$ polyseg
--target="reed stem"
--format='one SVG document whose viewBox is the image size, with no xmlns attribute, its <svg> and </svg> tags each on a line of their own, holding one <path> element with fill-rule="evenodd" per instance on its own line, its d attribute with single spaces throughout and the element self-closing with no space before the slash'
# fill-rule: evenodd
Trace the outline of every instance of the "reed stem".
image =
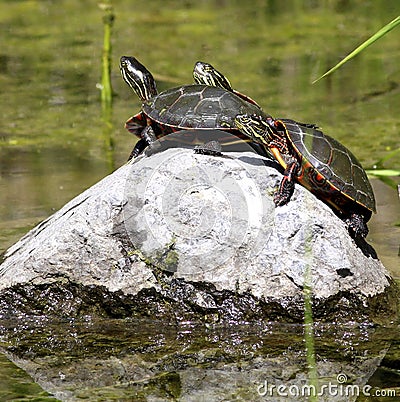
<svg viewBox="0 0 400 402">
<path fill-rule="evenodd" d="M 111 81 L 111 69 L 112 47 L 111 41 L 112 33 L 112 29 L 115 17 L 111 1 L 111 0 L 99 4 L 100 9 L 104 11 L 103 19 L 104 31 L 102 62 L 101 93 L 102 118 L 104 122 L 104 126 L 103 133 L 107 159 L 111 170 L 114 168 L 114 153 L 113 155 L 114 144 L 112 132 L 113 132 L 112 118 L 113 100 L 113 93 Z"/>
</svg>

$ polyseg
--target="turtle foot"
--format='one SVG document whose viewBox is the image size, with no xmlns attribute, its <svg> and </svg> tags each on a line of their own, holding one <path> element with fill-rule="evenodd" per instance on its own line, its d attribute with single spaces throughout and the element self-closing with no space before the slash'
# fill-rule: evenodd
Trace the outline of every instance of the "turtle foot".
<svg viewBox="0 0 400 402">
<path fill-rule="evenodd" d="M 349 217 L 344 220 L 348 227 L 349 234 L 354 240 L 357 246 L 358 246 L 365 256 L 374 258 L 375 259 L 379 259 L 375 250 L 365 239 L 369 231 L 367 225 L 363 216 L 359 214 L 355 213 L 351 213 Z"/>
<path fill-rule="evenodd" d="M 378 259 L 377 253 L 376 252 L 374 248 L 368 243 L 367 242 L 364 237 L 358 236 L 353 237 L 353 238 L 356 244 L 366 257 L 371 257 L 374 259 Z"/>
<path fill-rule="evenodd" d="M 138 155 L 142 153 L 143 151 L 148 145 L 147 141 L 143 139 L 140 139 L 136 144 L 132 150 L 128 158 L 128 161 L 132 160 L 130 159 L 135 159 Z"/>
<path fill-rule="evenodd" d="M 213 140 L 203 144 L 195 146 L 194 151 L 197 154 L 209 155 L 214 156 L 222 156 L 221 149 L 221 144 L 217 141 Z"/>
<path fill-rule="evenodd" d="M 345 223 L 347 224 L 350 235 L 355 238 L 356 237 L 360 237 L 365 238 L 367 235 L 369 231 L 365 221 L 362 215 L 355 213 L 351 213 L 349 217 L 345 219 Z"/>
<path fill-rule="evenodd" d="M 279 191 L 275 193 L 273 199 L 275 206 L 282 206 L 287 204 L 290 200 L 293 191 Z"/>
<path fill-rule="evenodd" d="M 157 138 L 151 126 L 149 125 L 144 128 L 140 134 L 141 138 L 136 144 L 129 156 L 128 161 L 135 158 L 140 154 L 141 154 L 146 147 L 155 143 L 156 143 L 157 139 Z"/>
<path fill-rule="evenodd" d="M 279 190 L 275 192 L 273 199 L 275 206 L 281 206 L 285 205 L 289 202 L 294 191 L 294 182 L 291 180 L 286 176 L 285 175 L 281 182 L 279 188 Z"/>
</svg>

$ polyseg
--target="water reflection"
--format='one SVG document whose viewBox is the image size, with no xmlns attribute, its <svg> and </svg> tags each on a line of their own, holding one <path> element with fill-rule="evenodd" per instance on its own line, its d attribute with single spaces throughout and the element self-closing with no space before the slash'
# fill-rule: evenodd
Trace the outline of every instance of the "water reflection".
<svg viewBox="0 0 400 402">
<path fill-rule="evenodd" d="M 143 321 L 121 320 L 93 321 L 88 318 L 82 321 L 55 322 L 25 317 L 23 326 L 18 322 L 3 322 L 1 329 L 4 340 L 9 329 L 14 327 L 14 334 L 5 353 L 9 358 L 27 371 L 43 388 L 62 400 L 73 400 L 78 397 L 96 401 L 102 397 L 141 400 L 151 400 L 156 397 L 165 400 L 236 400 L 240 401 L 279 400 L 278 387 L 287 392 L 304 389 L 307 384 L 307 369 L 302 326 L 267 323 L 263 325 L 199 326 L 189 322 L 179 326 L 171 324 Z M 316 327 L 316 347 L 318 382 L 317 388 L 322 394 L 320 400 L 343 401 L 343 395 L 330 393 L 322 386 L 331 383 L 332 387 L 349 384 L 357 385 L 360 391 L 366 386 L 369 391 L 374 387 L 388 387 L 399 383 L 378 382 L 377 375 L 371 376 L 384 358 L 390 363 L 390 346 L 391 330 L 383 330 L 363 325 L 332 326 L 322 324 Z M 289 394 L 289 400 L 307 400 L 300 395 Z M 348 401 L 357 399 L 350 397 Z"/>
</svg>

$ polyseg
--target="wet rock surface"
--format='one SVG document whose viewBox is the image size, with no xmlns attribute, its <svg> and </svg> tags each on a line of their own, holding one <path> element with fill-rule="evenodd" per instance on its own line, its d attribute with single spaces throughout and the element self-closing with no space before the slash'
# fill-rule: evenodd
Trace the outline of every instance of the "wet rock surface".
<svg viewBox="0 0 400 402">
<path fill-rule="evenodd" d="M 302 322 L 304 314 L 304 288 L 312 289 L 313 319 L 331 320 L 335 319 L 385 321 L 396 316 L 395 289 L 392 279 L 379 260 L 367 257 L 348 234 L 345 224 L 326 206 L 301 186 L 297 185 L 290 204 L 276 208 L 271 199 L 282 174 L 254 152 L 226 153 L 222 156 L 196 155 L 192 149 L 175 148 L 149 153 L 122 167 L 71 201 L 55 214 L 40 224 L 7 251 L 0 269 L 0 314 L 4 317 L 18 313 L 78 317 L 86 314 L 110 317 L 156 317 L 176 320 L 239 321 L 275 320 Z"/>
</svg>

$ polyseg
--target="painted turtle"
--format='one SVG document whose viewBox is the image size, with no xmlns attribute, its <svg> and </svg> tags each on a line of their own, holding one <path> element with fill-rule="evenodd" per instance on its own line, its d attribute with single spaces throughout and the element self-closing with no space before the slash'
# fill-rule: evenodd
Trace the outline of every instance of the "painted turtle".
<svg viewBox="0 0 400 402">
<path fill-rule="evenodd" d="M 120 62 L 120 68 L 123 79 L 130 86 L 143 102 L 141 111 L 127 121 L 125 127 L 132 133 L 140 138 L 133 150 L 129 159 L 140 154 L 147 145 L 156 139 L 173 132 L 181 130 L 196 129 L 206 130 L 219 129 L 229 132 L 241 138 L 248 139 L 239 132 L 234 123 L 234 119 L 237 114 L 252 114 L 256 113 L 267 119 L 271 117 L 254 104 L 233 93 L 222 88 L 205 85 L 186 85 L 166 90 L 158 94 L 153 76 L 138 60 L 133 57 L 122 56 Z"/>
<path fill-rule="evenodd" d="M 193 76 L 196 83 L 199 84 L 223 88 L 229 92 L 231 92 L 248 102 L 255 105 L 261 109 L 261 107 L 253 99 L 246 95 L 233 89 L 227 77 L 225 76 L 212 66 L 211 64 L 200 61 L 195 63 L 193 71 Z"/>
<path fill-rule="evenodd" d="M 261 108 L 253 99 L 248 96 L 233 89 L 228 79 L 224 75 L 214 68 L 211 64 L 199 61 L 194 65 L 193 75 L 196 83 L 206 85 L 224 88 L 228 91 L 232 92 L 246 101 L 255 105 L 261 109 Z M 317 125 L 310 123 L 301 123 L 297 122 L 299 125 L 317 129 Z M 284 121 L 294 121 L 289 119 L 278 119 Z"/>
<path fill-rule="evenodd" d="M 277 191 L 274 196 L 274 202 L 276 206 L 284 205 L 289 202 L 294 189 L 294 182 L 297 181 L 334 209 L 337 213 L 348 225 L 350 234 L 354 237 L 365 237 L 368 233 L 367 223 L 371 216 L 376 210 L 374 194 L 366 173 L 354 155 L 344 146 L 336 140 L 326 135 L 311 125 L 304 125 L 288 119 L 277 120 L 249 114 L 236 116 L 235 123 L 238 129 L 253 140 L 265 144 L 284 169 L 284 176 Z"/>
</svg>

